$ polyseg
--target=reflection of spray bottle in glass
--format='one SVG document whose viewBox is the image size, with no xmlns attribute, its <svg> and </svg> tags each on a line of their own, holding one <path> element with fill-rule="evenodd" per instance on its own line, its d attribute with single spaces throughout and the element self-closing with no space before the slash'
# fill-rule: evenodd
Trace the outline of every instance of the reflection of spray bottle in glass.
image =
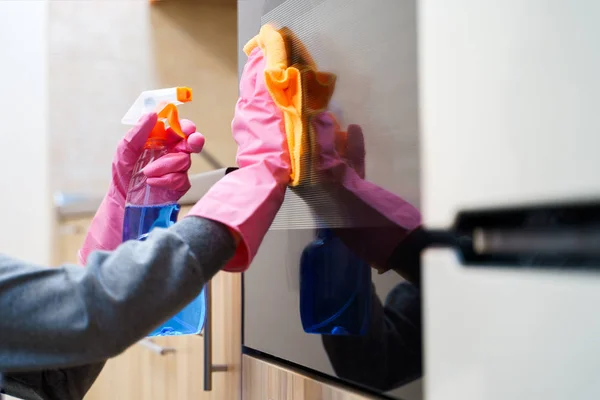
<svg viewBox="0 0 600 400">
<path fill-rule="evenodd" d="M 127 193 L 123 230 L 123 241 L 132 240 L 145 240 L 149 232 L 156 228 L 167 228 L 176 222 L 181 207 L 171 199 L 164 189 L 155 189 L 148 185 L 145 176 L 141 171 L 148 164 L 167 154 L 167 129 L 171 128 L 175 133 L 185 138 L 179 123 L 177 105 L 188 102 L 192 100 L 192 89 L 182 87 L 157 90 L 146 91 L 141 94 L 122 120 L 125 125 L 134 125 L 143 114 L 154 111 L 158 113 L 158 120 L 145 145 L 144 151 L 136 163 Z M 152 332 L 149 336 L 156 336 L 198 334 L 202 329 L 205 321 L 206 301 L 204 288 L 199 296 L 176 315 Z"/>
<path fill-rule="evenodd" d="M 300 313 L 304 332 L 327 335 L 360 335 L 365 334 L 370 323 L 371 301 L 371 269 L 370 265 L 355 255 L 335 234 L 333 230 L 326 228 L 318 228 L 316 239 L 306 247 L 301 257 L 300 274 Z"/>
<path fill-rule="evenodd" d="M 316 237 L 303 251 L 300 268 L 300 312 L 304 332 L 325 335 L 361 335 L 366 333 L 370 323 L 372 286 L 370 265 L 359 257 L 336 235 L 335 230 L 329 228 L 321 221 L 316 232 Z M 336 131 L 335 144 L 336 157 L 340 157 L 363 178 L 365 157 L 364 140 L 361 131 L 342 132 L 339 125 L 342 120 L 342 110 L 332 100 L 329 105 Z M 330 138 L 326 135 L 320 139 Z"/>
</svg>

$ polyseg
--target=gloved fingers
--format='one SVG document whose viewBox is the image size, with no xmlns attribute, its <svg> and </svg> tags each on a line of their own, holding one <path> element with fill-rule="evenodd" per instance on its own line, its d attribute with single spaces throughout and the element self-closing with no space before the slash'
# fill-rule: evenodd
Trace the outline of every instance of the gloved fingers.
<svg viewBox="0 0 600 400">
<path fill-rule="evenodd" d="M 258 46 L 252 50 L 244 67 L 240 81 L 240 100 L 243 99 L 249 100 L 253 98 L 256 86 L 258 72 L 264 75 L 264 55 L 261 49 Z"/>
<path fill-rule="evenodd" d="M 199 153 L 203 148 L 205 141 L 204 137 L 200 132 L 195 132 L 187 137 L 185 140 L 181 140 L 177 143 L 173 144 L 169 151 L 172 153 L 184 153 L 188 154 L 195 153 Z"/>
<path fill-rule="evenodd" d="M 205 144 L 205 138 L 202 134 L 198 132 L 195 132 L 188 136 L 187 143 L 187 150 L 191 153 L 200 153 L 202 150 Z"/>
<path fill-rule="evenodd" d="M 348 125 L 348 130 L 346 133 L 346 142 L 344 154 L 342 158 L 361 178 L 365 179 L 365 139 L 362 132 L 362 128 L 358 125 Z"/>
<path fill-rule="evenodd" d="M 347 135 L 346 133 L 345 159 L 348 163 L 357 173 L 363 180 L 365 177 L 365 161 L 366 153 L 362 128 L 358 125 L 353 124 L 348 126 Z"/>
<path fill-rule="evenodd" d="M 148 178 L 147 183 L 151 186 L 156 188 L 169 190 L 184 193 L 188 191 L 192 187 L 188 177 L 187 173 L 181 172 L 174 172 L 161 176 Z"/>
<path fill-rule="evenodd" d="M 340 143 L 336 143 L 337 135 L 336 136 L 337 125 L 331 114 L 325 112 L 318 115 L 313 121 L 317 145 L 319 150 L 318 159 L 318 168 L 322 173 L 322 178 L 327 180 L 340 181 L 344 176 L 349 166 L 344 161 L 337 151 L 336 146 Z"/>
<path fill-rule="evenodd" d="M 332 117 L 328 113 L 324 112 L 314 118 L 313 122 L 316 133 L 316 140 L 319 146 L 319 149 L 322 154 L 333 155 L 337 155 L 336 146 L 336 138 L 335 125 Z"/>
<path fill-rule="evenodd" d="M 171 127 L 166 130 L 167 135 L 166 144 L 167 147 L 173 147 L 184 139 L 176 133 Z M 180 122 L 181 129 L 185 135 L 187 137 L 195 132 L 196 128 L 195 124 L 191 121 L 183 118 Z"/>
<path fill-rule="evenodd" d="M 141 153 L 147 140 L 157 121 L 157 114 L 153 112 L 142 116 L 136 125 L 129 130 L 121 142 L 126 148 L 135 153 Z M 122 153 L 124 149 L 120 145 L 118 152 Z"/>
<path fill-rule="evenodd" d="M 187 172 L 191 165 L 191 160 L 189 154 L 185 153 L 169 153 L 147 165 L 143 170 L 144 175 L 148 178 L 154 178 L 159 177 L 176 172 Z"/>
<path fill-rule="evenodd" d="M 348 125 L 347 134 L 347 145 L 346 147 L 348 152 L 353 154 L 364 155 L 365 154 L 364 137 L 362 129 L 360 125 L 354 124 Z"/>
<path fill-rule="evenodd" d="M 205 138 L 200 132 L 196 132 L 190 135 L 189 135 L 187 139 L 180 142 L 175 145 L 171 150 L 171 152 L 177 152 L 189 154 L 194 153 L 198 153 L 202 150 L 205 143 Z"/>
<path fill-rule="evenodd" d="M 256 69 L 258 70 L 255 77 L 254 90 L 252 96 L 249 100 L 252 103 L 261 106 L 264 101 L 274 102 L 266 83 L 267 78 L 267 74 L 264 72 L 267 66 L 267 62 L 266 55 L 261 52 L 256 58 Z M 285 96 L 277 96 L 279 102 L 285 104 L 291 100 Z M 283 73 L 287 70 L 282 68 L 281 72 Z"/>
<path fill-rule="evenodd" d="M 181 119 L 180 122 L 181 128 L 184 134 L 189 137 L 192 134 L 196 132 L 196 126 L 192 121 L 185 119 Z"/>
<path fill-rule="evenodd" d="M 166 146 L 170 148 L 170 152 L 198 153 L 202 150 L 205 143 L 205 138 L 201 133 L 197 132 L 195 124 L 191 121 L 183 119 L 180 122 L 183 133 L 187 136 L 186 140 L 182 138 L 171 129 L 167 129 L 168 136 Z"/>
</svg>

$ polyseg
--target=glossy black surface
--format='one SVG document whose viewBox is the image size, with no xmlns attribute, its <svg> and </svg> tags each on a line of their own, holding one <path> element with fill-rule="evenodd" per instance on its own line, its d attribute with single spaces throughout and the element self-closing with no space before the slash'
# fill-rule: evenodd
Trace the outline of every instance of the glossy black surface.
<svg viewBox="0 0 600 400">
<path fill-rule="evenodd" d="M 301 367 L 395 399 L 421 400 L 422 350 L 420 279 L 418 249 L 423 239 L 422 231 L 413 229 L 416 210 L 420 202 L 420 191 L 416 21 L 416 2 L 400 0 L 287 0 L 239 0 L 240 46 L 257 33 L 261 23 L 269 23 L 279 28 L 287 27 L 309 52 L 321 70 L 338 76 L 330 108 L 342 130 L 348 131 L 343 151 L 331 141 L 332 134 L 326 123 L 318 125 L 310 138 L 313 148 L 330 150 L 312 153 L 308 159 L 318 178 L 301 188 L 288 191 L 285 202 L 265 239 L 253 264 L 244 277 L 244 346 L 250 351 Z M 318 335 L 304 332 L 301 315 L 301 259 L 314 244 L 318 228 L 328 228 L 364 264 L 373 266 L 370 285 L 369 324 L 363 335 Z M 319 257 L 319 262 L 336 272 L 342 257 Z M 409 222 L 398 224 L 404 211 Z"/>
</svg>

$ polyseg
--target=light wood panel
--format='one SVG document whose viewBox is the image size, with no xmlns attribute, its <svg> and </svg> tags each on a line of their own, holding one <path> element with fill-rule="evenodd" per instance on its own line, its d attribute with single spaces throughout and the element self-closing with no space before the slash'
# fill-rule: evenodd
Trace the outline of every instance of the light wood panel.
<svg viewBox="0 0 600 400">
<path fill-rule="evenodd" d="M 370 398 L 333 385 L 326 384 L 293 371 L 244 354 L 242 358 L 243 374 L 243 400 L 365 400 Z"/>
<path fill-rule="evenodd" d="M 203 392 L 203 338 L 199 336 L 157 338 L 153 341 L 161 346 L 176 348 L 176 353 L 161 356 L 138 344 L 134 345 L 124 353 L 109 362 L 88 394 L 85 400 L 102 400 L 106 399 L 123 400 L 184 400 L 188 399 L 211 400 L 236 400 L 240 398 L 241 380 L 241 275 L 222 272 L 214 277 L 212 282 L 213 304 L 213 364 L 227 364 L 229 371 L 213 373 L 213 391 Z M 67 262 L 77 262 L 77 252 L 81 245 L 90 221 L 89 217 L 67 219 L 59 224 L 59 242 L 57 259 Z M 188 208 L 183 208 L 181 215 L 187 214 Z"/>
</svg>

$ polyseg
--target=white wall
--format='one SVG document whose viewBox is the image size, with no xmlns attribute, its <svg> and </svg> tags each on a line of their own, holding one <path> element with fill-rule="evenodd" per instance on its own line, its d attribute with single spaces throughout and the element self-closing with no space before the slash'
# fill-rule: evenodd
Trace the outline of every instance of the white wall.
<svg viewBox="0 0 600 400">
<path fill-rule="evenodd" d="M 419 3 L 419 21 L 421 96 L 423 211 L 425 224 L 437 228 L 450 226 L 457 211 L 471 207 L 491 207 L 507 203 L 540 202 L 547 198 L 565 200 L 600 196 L 599 151 L 600 145 L 600 119 L 598 112 L 600 49 L 598 42 L 600 31 L 597 21 L 600 16 L 600 2 L 593 0 L 570 1 L 510 0 L 500 2 L 464 0 L 424 0 Z"/>
<path fill-rule="evenodd" d="M 420 0 L 419 21 L 424 222 L 428 227 L 450 227 L 457 211 L 511 204 L 555 202 L 575 198 L 600 198 L 600 118 L 598 114 L 600 57 L 599 31 L 600 3 L 596 0 L 567 1 L 523 0 L 488 1 L 474 0 Z M 425 254 L 424 263 L 426 400 L 525 400 L 600 399 L 600 336 L 600 273 L 462 267 L 451 250 L 431 249 Z"/>
<path fill-rule="evenodd" d="M 46 264 L 50 261 L 51 251 L 52 211 L 49 186 L 47 120 L 47 31 L 48 6 L 46 0 L 31 1 L 0 1 L 0 47 L 2 51 L 0 69 L 0 119 L 2 123 L 0 130 L 1 145 L 0 164 L 0 252 L 30 261 Z"/>
</svg>

